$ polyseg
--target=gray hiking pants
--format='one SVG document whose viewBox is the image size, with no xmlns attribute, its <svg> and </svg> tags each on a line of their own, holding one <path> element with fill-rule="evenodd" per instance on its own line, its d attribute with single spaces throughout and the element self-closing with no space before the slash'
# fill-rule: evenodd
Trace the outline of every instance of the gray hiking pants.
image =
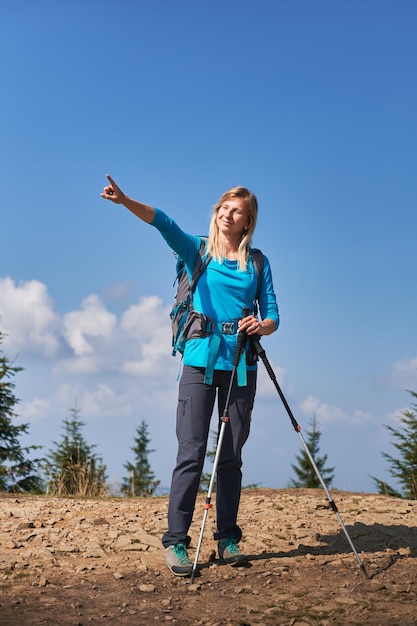
<svg viewBox="0 0 417 626">
<path fill-rule="evenodd" d="M 188 531 L 192 521 L 196 498 L 205 458 L 211 418 L 217 394 L 219 417 L 219 425 L 224 411 L 231 375 L 230 371 L 215 371 L 212 385 L 204 384 L 204 368 L 185 366 L 180 381 L 176 428 L 178 447 L 176 466 L 173 472 L 170 494 L 168 516 L 168 530 L 161 540 L 165 547 L 180 542 L 188 546 L 191 540 Z M 242 463 L 241 450 L 249 435 L 251 416 L 256 389 L 257 371 L 248 371 L 247 376 L 247 387 L 238 387 L 236 380 L 233 385 L 229 405 L 229 421 L 226 425 L 217 469 L 216 510 L 217 532 L 213 535 L 216 540 L 227 537 L 241 539 L 242 533 L 236 522 L 239 507 L 242 476 L 241 469 Z"/>
</svg>

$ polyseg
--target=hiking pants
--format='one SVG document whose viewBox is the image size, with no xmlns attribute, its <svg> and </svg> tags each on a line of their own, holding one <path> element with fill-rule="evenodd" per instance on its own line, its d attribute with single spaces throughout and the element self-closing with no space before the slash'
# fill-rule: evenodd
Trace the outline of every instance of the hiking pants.
<svg viewBox="0 0 417 626">
<path fill-rule="evenodd" d="M 191 540 L 188 531 L 192 521 L 196 498 L 205 457 L 212 413 L 217 395 L 219 418 L 219 427 L 223 415 L 232 372 L 215 370 L 212 385 L 204 384 L 204 368 L 184 366 L 179 386 L 176 429 L 178 448 L 176 464 L 172 477 L 168 514 L 168 530 L 161 540 L 165 547 L 181 542 L 188 546 Z M 236 522 L 239 507 L 242 476 L 241 469 L 242 463 L 241 450 L 249 435 L 251 416 L 256 389 L 257 371 L 247 371 L 247 386 L 239 387 L 235 378 L 232 388 L 229 405 L 229 420 L 226 424 L 217 469 L 216 504 L 217 532 L 213 535 L 216 540 L 227 537 L 240 541 L 242 533 Z"/>
</svg>

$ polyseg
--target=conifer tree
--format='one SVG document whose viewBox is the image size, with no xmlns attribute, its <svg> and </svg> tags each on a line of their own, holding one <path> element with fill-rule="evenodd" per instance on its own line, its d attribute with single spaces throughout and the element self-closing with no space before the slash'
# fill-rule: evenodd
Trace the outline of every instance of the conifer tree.
<svg viewBox="0 0 417 626">
<path fill-rule="evenodd" d="M 123 479 L 121 490 L 126 496 L 137 496 L 141 497 L 146 496 L 153 495 L 160 482 L 156 479 L 149 462 L 149 454 L 155 451 L 148 448 L 150 441 L 147 424 L 143 419 L 141 423 L 137 428 L 134 447 L 131 448 L 135 455 L 135 459 L 134 463 L 127 462 L 124 466 L 129 473 L 129 476 Z"/>
<path fill-rule="evenodd" d="M 0 491 L 7 492 L 20 492 L 41 493 L 42 480 L 37 474 L 39 459 L 30 459 L 26 456 L 31 451 L 39 448 L 39 446 L 22 446 L 19 440 L 21 436 L 28 433 L 29 424 L 16 424 L 12 421 L 19 416 L 14 410 L 19 401 L 14 393 L 15 384 L 13 380 L 14 376 L 24 368 L 12 365 L 9 359 L 0 351 Z M 0 330 L 0 345 L 3 339 L 3 334 Z"/>
<path fill-rule="evenodd" d="M 401 428 L 396 428 L 386 425 L 385 428 L 396 438 L 396 442 L 392 444 L 401 455 L 398 459 L 387 453 L 382 453 L 383 457 L 388 461 L 390 467 L 389 471 L 391 475 L 401 485 L 399 490 L 387 484 L 385 481 L 372 477 L 376 484 L 378 489 L 378 493 L 404 498 L 417 499 L 417 392 L 409 391 L 414 401 L 409 409 L 404 410 L 400 418 Z"/>
<path fill-rule="evenodd" d="M 54 442 L 55 448 L 47 456 L 44 462 L 44 468 L 47 475 L 47 493 L 68 496 L 80 496 L 97 497 L 106 495 L 108 490 L 106 482 L 106 467 L 102 462 L 101 458 L 94 454 L 93 449 L 97 446 L 87 444 L 82 434 L 82 429 L 86 424 L 79 419 L 80 410 L 76 406 L 70 409 L 71 418 L 63 420 L 64 433 L 59 443 Z"/>
<path fill-rule="evenodd" d="M 307 431 L 306 444 L 323 480 L 328 488 L 334 479 L 334 468 L 326 468 L 325 465 L 327 461 L 327 455 L 319 457 L 319 443 L 322 432 L 318 429 L 316 417 L 314 416 L 311 422 L 311 429 Z M 290 482 L 290 487 L 301 488 L 317 488 L 321 486 L 320 482 L 317 475 L 305 450 L 303 448 L 301 454 L 296 456 L 299 465 L 291 465 L 296 475 L 297 479 Z"/>
</svg>

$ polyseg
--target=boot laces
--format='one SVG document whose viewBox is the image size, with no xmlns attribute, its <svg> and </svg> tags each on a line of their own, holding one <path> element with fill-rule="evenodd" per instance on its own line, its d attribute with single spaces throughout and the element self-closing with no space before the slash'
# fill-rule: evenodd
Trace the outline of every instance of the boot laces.
<svg viewBox="0 0 417 626">
<path fill-rule="evenodd" d="M 173 548 L 176 555 L 180 563 L 187 565 L 189 562 L 188 553 L 187 555 L 187 550 L 184 544 L 175 544 Z"/>
<path fill-rule="evenodd" d="M 235 540 L 231 539 L 227 547 L 228 551 L 232 556 L 237 554 L 241 554 L 241 552 L 237 545 L 237 543 Z"/>
</svg>

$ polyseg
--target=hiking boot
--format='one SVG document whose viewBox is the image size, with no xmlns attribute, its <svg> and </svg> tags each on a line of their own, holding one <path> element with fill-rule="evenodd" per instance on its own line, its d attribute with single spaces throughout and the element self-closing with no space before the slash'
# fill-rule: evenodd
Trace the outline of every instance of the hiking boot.
<svg viewBox="0 0 417 626">
<path fill-rule="evenodd" d="M 224 538 L 219 540 L 218 545 L 218 550 L 220 558 L 221 559 L 232 566 L 239 567 L 248 565 L 248 560 L 247 556 L 242 553 L 238 547 L 236 539 L 232 538 Z"/>
<path fill-rule="evenodd" d="M 178 576 L 190 576 L 192 571 L 193 566 L 188 556 L 187 549 L 183 543 L 177 543 L 166 548 L 165 553 L 165 563 L 172 573 Z"/>
</svg>

